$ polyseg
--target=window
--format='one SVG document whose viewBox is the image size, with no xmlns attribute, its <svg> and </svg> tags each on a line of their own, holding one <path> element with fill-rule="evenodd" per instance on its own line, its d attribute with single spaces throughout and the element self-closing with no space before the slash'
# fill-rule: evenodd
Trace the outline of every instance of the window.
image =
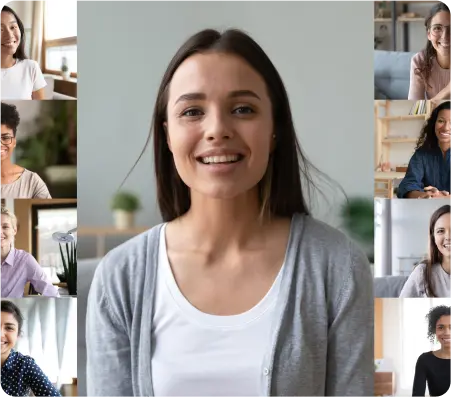
<svg viewBox="0 0 451 397">
<path fill-rule="evenodd" d="M 64 58 L 66 59 L 68 68 L 70 72 L 71 77 L 77 77 L 77 2 L 72 0 L 64 1 L 44 1 L 44 28 L 43 57 L 44 73 L 60 74 Z"/>
<path fill-rule="evenodd" d="M 32 206 L 32 253 L 44 270 L 51 278 L 52 282 L 59 283 L 57 273 L 63 273 L 63 266 L 60 252 L 59 245 L 52 237 L 53 233 L 58 232 L 66 232 L 77 227 L 77 211 L 76 204 L 65 204 L 39 205 Z"/>
</svg>

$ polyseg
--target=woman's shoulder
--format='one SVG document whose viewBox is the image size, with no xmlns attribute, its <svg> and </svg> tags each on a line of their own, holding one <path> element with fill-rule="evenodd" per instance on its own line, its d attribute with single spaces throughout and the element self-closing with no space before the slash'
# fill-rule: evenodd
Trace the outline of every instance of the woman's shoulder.
<svg viewBox="0 0 451 397">
<path fill-rule="evenodd" d="M 425 56 L 423 51 L 421 51 L 412 56 L 412 62 L 415 66 L 419 66 L 423 61 L 424 63 Z"/>
<path fill-rule="evenodd" d="M 32 70 L 39 69 L 40 71 L 39 63 L 38 65 L 37 61 L 30 59 L 23 59 L 18 62 L 18 65 L 20 65 L 25 68 L 27 68 Z"/>
<path fill-rule="evenodd" d="M 103 280 L 104 285 L 116 284 L 118 282 L 122 284 L 124 280 L 139 280 L 144 276 L 147 271 L 153 271 L 155 264 L 155 259 L 158 252 L 158 243 L 160 227 L 164 224 L 159 224 L 135 236 L 108 252 L 100 261 L 96 271 Z"/>
</svg>

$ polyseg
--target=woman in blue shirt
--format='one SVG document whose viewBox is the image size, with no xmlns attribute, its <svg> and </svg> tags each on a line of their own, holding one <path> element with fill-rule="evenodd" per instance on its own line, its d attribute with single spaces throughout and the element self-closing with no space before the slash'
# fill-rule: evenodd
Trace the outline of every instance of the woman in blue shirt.
<svg viewBox="0 0 451 397">
<path fill-rule="evenodd" d="M 416 150 L 414 154 L 410 160 L 406 174 L 399 186 L 397 194 L 398 198 L 442 198 L 449 195 L 450 187 L 450 102 L 446 101 L 435 108 L 424 126 L 417 143 Z"/>
<path fill-rule="evenodd" d="M 23 317 L 18 307 L 10 301 L 2 300 L 1 306 L 1 387 L 6 394 L 12 396 L 28 396 L 31 390 L 35 396 L 61 396 L 58 390 L 52 384 L 47 377 L 31 357 L 22 354 L 13 350 L 18 338 L 21 334 L 23 325 Z"/>
</svg>

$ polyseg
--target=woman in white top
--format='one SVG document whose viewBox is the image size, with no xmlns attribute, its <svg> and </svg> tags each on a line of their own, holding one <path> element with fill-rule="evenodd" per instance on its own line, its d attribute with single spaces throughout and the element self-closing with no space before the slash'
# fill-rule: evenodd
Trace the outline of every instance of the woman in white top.
<svg viewBox="0 0 451 397">
<path fill-rule="evenodd" d="M 206 29 L 189 38 L 170 62 L 157 94 L 153 120 L 153 134 L 158 201 L 164 224 L 157 226 L 110 252 L 97 267 L 89 295 L 87 322 L 87 395 L 158 396 L 373 395 L 373 285 L 368 261 L 363 252 L 342 233 L 310 216 L 306 193 L 312 185 L 311 166 L 302 153 L 296 135 L 286 89 L 274 65 L 257 43 L 241 31 L 230 30 L 223 33 Z"/>
<path fill-rule="evenodd" d="M 439 297 L 448 298 L 451 292 L 450 287 L 450 245 L 451 241 L 450 232 L 450 205 L 444 205 L 435 211 L 431 217 L 429 229 L 429 255 L 428 259 L 418 265 L 409 277 L 400 294 L 400 298 L 421 297 Z"/>
<path fill-rule="evenodd" d="M 1 71 L 2 75 L 1 84 L 1 100 L 9 99 L 13 100 L 28 99 L 32 99 L 36 100 L 45 99 L 44 87 L 47 85 L 37 62 L 33 60 L 27 59 L 25 52 L 25 36 L 24 25 L 18 16 L 10 7 L 4 6 L 1 12 Z"/>
</svg>

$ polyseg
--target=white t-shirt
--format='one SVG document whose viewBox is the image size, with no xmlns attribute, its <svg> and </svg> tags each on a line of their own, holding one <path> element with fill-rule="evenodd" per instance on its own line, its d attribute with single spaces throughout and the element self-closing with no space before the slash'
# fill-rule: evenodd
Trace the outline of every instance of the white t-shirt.
<svg viewBox="0 0 451 397">
<path fill-rule="evenodd" d="M 219 316 L 203 313 L 189 303 L 178 288 L 168 260 L 165 239 L 166 224 L 161 228 L 156 287 L 155 307 L 152 332 L 153 348 L 151 364 L 152 368 L 153 390 L 155 396 L 258 396 L 265 395 L 269 382 L 271 358 L 265 354 L 268 350 L 275 312 L 274 310 L 285 266 L 282 267 L 273 285 L 265 297 L 252 309 L 242 314 L 230 316 Z"/>
<path fill-rule="evenodd" d="M 32 92 L 33 92 L 45 87 L 47 84 L 37 62 L 29 59 L 26 59 L 21 61 L 17 61 L 16 64 L 9 68 L 1 68 L 1 99 L 4 100 L 32 99 Z"/>
</svg>

